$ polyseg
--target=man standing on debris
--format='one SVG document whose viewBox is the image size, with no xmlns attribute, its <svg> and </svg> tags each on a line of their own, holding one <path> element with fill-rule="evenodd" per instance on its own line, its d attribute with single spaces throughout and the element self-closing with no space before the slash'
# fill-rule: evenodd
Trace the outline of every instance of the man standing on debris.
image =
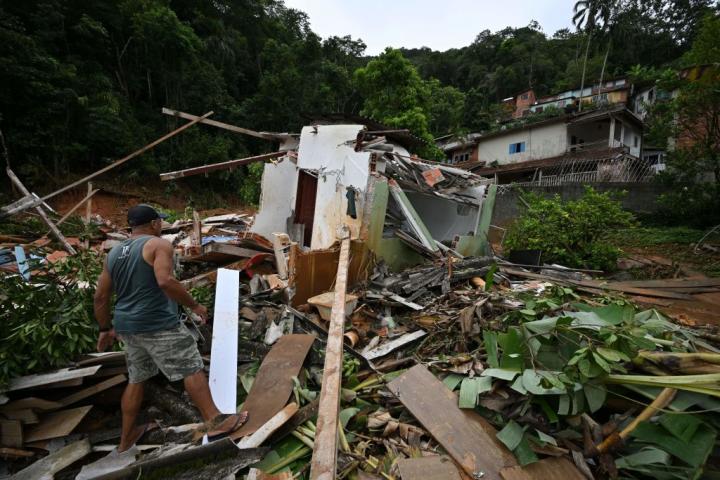
<svg viewBox="0 0 720 480">
<path fill-rule="evenodd" d="M 207 320 L 207 308 L 195 301 L 173 274 L 173 248 L 170 242 L 160 238 L 163 216 L 150 206 L 142 204 L 128 209 L 128 222 L 132 229 L 131 237 L 110 251 L 99 279 L 94 299 L 94 312 L 100 327 L 97 349 L 102 352 L 114 343 L 116 335 L 125 345 L 129 382 L 121 400 L 122 414 L 122 430 L 119 451 L 125 451 L 135 444 L 148 429 L 148 425 L 140 426 L 135 424 L 143 399 L 143 383 L 161 371 L 171 381 L 184 380 L 184 386 L 205 421 L 209 438 L 224 436 L 239 428 L 247 418 L 247 412 L 231 415 L 222 415 L 212 400 L 207 378 L 203 370 L 203 363 L 194 339 L 185 326 L 179 322 L 178 304 L 184 305 L 201 318 L 204 324 Z M 110 304 L 113 290 L 117 295 L 114 316 L 111 322 Z"/>
</svg>

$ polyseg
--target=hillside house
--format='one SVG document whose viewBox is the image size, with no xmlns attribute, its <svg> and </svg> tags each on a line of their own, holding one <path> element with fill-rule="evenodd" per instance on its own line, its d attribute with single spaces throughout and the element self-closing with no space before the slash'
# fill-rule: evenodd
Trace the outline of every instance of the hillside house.
<svg viewBox="0 0 720 480">
<path fill-rule="evenodd" d="M 500 183 L 536 181 L 543 177 L 563 175 L 566 180 L 573 178 L 584 181 L 636 181 L 641 161 L 643 124 L 641 120 L 622 103 L 584 112 L 567 113 L 482 134 L 473 134 L 463 138 L 449 139 L 439 145 L 447 154 L 449 161 L 484 176 L 492 176 Z M 624 168 L 602 166 L 606 164 L 619 165 L 618 162 L 631 166 L 630 170 Z M 571 167 L 569 172 L 565 167 L 569 161 Z"/>
</svg>

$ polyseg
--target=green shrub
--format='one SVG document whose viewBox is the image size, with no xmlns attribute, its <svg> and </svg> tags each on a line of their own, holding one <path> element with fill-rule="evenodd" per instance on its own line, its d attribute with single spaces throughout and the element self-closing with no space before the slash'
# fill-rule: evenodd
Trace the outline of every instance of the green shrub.
<svg viewBox="0 0 720 480">
<path fill-rule="evenodd" d="M 77 255 L 71 256 L 50 266 L 44 265 L 33 266 L 33 276 L 28 283 L 17 275 L 0 275 L 0 388 L 13 377 L 65 366 L 79 355 L 94 351 L 97 338 L 97 327 L 93 312 L 93 297 L 96 281 L 102 267 L 102 257 L 93 251 L 80 251 Z"/>
<path fill-rule="evenodd" d="M 616 228 L 625 228 L 633 224 L 634 218 L 632 214 L 622 209 L 620 202 L 610 192 L 600 193 L 587 186 L 584 195 L 578 200 L 563 202 L 558 195 L 549 198 L 533 193 L 522 192 L 522 197 L 527 205 L 526 210 L 509 228 L 505 243 L 507 251 L 531 249 L 542 250 L 542 261 L 556 263 L 571 267 L 608 270 L 614 270 L 620 250 L 604 241 L 606 236 Z"/>
</svg>

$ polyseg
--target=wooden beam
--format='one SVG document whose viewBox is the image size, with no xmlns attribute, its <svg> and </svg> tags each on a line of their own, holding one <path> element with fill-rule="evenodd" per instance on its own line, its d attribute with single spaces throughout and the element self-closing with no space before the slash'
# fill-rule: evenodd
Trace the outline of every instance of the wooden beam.
<svg viewBox="0 0 720 480">
<path fill-rule="evenodd" d="M 337 463 L 337 445 L 339 424 L 338 419 L 343 356 L 343 331 L 345 319 L 345 300 L 347 284 L 347 275 L 349 262 L 350 240 L 347 236 L 341 244 L 333 303 L 330 320 L 318 414 L 317 427 L 313 452 L 310 475 L 311 480 L 331 480 L 335 478 Z"/>
<path fill-rule="evenodd" d="M 242 449 L 259 447 L 266 440 L 277 430 L 286 423 L 289 419 L 293 417 L 298 410 L 298 405 L 294 402 L 289 404 L 269 420 L 261 427 L 252 434 L 241 439 L 237 444 L 238 448 Z"/>
<path fill-rule="evenodd" d="M 272 134 L 256 131 L 213 120 L 204 119 L 199 121 L 201 123 L 213 126 L 230 131 L 248 135 L 267 140 L 277 140 L 276 136 Z M 197 116 L 183 112 L 163 107 L 162 109 L 162 113 L 167 115 L 190 120 L 194 120 L 199 118 Z"/>
<path fill-rule="evenodd" d="M 12 476 L 10 480 L 44 480 L 54 478 L 54 474 L 78 461 L 90 453 L 92 449 L 88 439 L 84 439 L 79 441 L 72 443 L 49 455 L 39 460 Z"/>
<path fill-rule="evenodd" d="M 288 151 L 278 151 L 259 155 L 201 166 L 170 172 L 160 174 L 160 180 L 165 181 L 206 173 L 219 170 L 225 170 L 239 166 L 261 161 L 265 161 L 287 155 Z"/>
<path fill-rule="evenodd" d="M 65 407 L 79 401 L 120 384 L 124 383 L 126 379 L 125 375 L 120 374 L 96 384 L 76 392 L 64 398 L 59 401 L 62 407 Z"/>
<path fill-rule="evenodd" d="M 4 391 L 14 391 L 39 386 L 44 386 L 68 380 L 77 379 L 87 376 L 93 375 L 102 367 L 99 365 L 95 366 L 78 369 L 64 369 L 49 373 L 35 374 L 11 379 L 8 386 Z"/>
<path fill-rule="evenodd" d="M 92 197 L 100 190 L 96 189 L 88 192 L 88 194 L 79 202 L 74 206 L 64 215 L 55 223 L 57 227 L 58 226 L 65 222 L 74 212 L 86 202 L 88 202 L 88 206 L 90 205 L 90 201 Z"/>
<path fill-rule="evenodd" d="M 72 255 L 76 254 L 75 250 L 68 242 L 62 233 L 50 219 L 39 204 L 34 207 L 41 218 L 48 226 L 55 236 L 63 245 L 66 250 Z M 12 182 L 24 195 L 32 195 L 8 166 L 6 170 L 8 176 Z M 38 202 L 42 204 L 42 201 Z"/>
<path fill-rule="evenodd" d="M 201 117 L 197 117 L 193 120 L 189 122 L 148 144 L 132 153 L 93 173 L 45 196 L 35 202 L 23 207 L 23 209 L 38 205 L 46 200 L 88 181 L 144 153 L 195 124 L 200 122 L 215 113 L 211 111 Z M 19 212 L 16 209 L 15 213 Z"/>
</svg>

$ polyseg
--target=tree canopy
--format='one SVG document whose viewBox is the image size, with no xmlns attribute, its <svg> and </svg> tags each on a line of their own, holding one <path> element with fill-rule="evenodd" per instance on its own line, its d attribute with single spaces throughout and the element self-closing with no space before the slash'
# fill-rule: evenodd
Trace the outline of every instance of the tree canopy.
<svg viewBox="0 0 720 480">
<path fill-rule="evenodd" d="M 597 82 L 603 70 L 606 78 L 623 75 L 638 63 L 647 68 L 675 67 L 707 59 L 689 49 L 705 14 L 717 20 L 717 7 L 712 0 L 621 0 L 584 3 L 612 5 L 602 30 L 596 29 L 589 43 L 585 29 L 575 32 L 565 29 L 548 36 L 536 21 L 523 28 L 507 28 L 497 32 L 481 31 L 471 45 L 438 53 L 428 48 L 387 50 L 376 58 L 365 57 L 365 43 L 347 36 L 322 39 L 311 30 L 307 14 L 288 7 L 280 0 L 218 0 L 207 3 L 189 0 L 97 0 L 89 3 L 66 0 L 29 0 L 25 2 L 4 2 L 0 7 L 0 123 L 14 167 L 29 184 L 64 183 L 65 177 L 96 169 L 147 143 L 178 124 L 178 120 L 160 115 L 163 106 L 200 114 L 213 110 L 217 119 L 258 130 L 297 131 L 317 113 L 364 114 L 395 127 L 408 128 L 431 144 L 433 137 L 453 132 L 482 130 L 493 126 L 499 116 L 498 102 L 530 87 L 539 95 L 580 84 L 587 46 L 586 84 Z M 267 151 L 271 146 L 262 141 L 198 125 L 122 168 L 119 174 L 135 177 Z M 247 169 L 215 175 L 226 180 L 228 189 L 239 189 Z M 257 196 L 257 170 L 239 192 L 251 201 Z M 712 42 L 716 29 L 704 31 L 698 42 Z"/>
</svg>

